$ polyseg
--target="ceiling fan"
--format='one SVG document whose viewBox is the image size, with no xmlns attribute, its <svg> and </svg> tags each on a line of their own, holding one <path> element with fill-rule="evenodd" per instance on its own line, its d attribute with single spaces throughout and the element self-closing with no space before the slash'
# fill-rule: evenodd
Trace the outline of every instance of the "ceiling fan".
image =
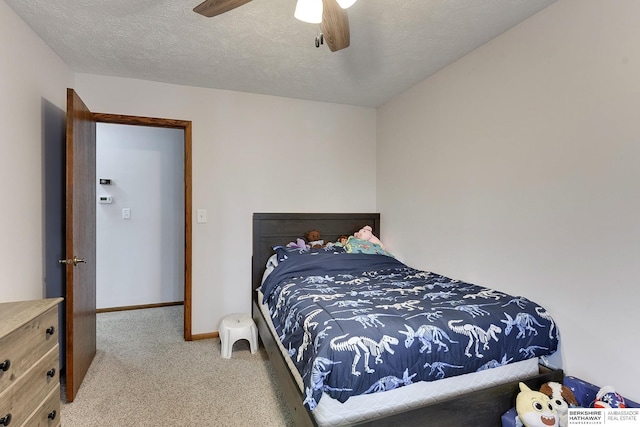
<svg viewBox="0 0 640 427">
<path fill-rule="evenodd" d="M 302 21 L 313 23 L 320 23 L 321 32 L 322 32 L 320 39 L 316 38 L 316 46 L 325 41 L 332 52 L 336 51 L 349 47 L 350 43 L 350 36 L 348 15 L 346 9 L 355 3 L 356 0 L 298 0 L 295 16 Z M 213 17 L 224 13 L 250 2 L 252 0 L 206 0 L 193 9 L 195 12 L 207 17 Z"/>
</svg>

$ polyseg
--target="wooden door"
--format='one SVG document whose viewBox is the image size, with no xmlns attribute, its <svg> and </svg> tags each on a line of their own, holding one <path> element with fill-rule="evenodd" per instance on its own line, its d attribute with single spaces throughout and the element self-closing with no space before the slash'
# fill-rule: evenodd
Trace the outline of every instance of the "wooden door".
<svg viewBox="0 0 640 427">
<path fill-rule="evenodd" d="M 96 229 L 95 225 L 96 195 L 96 123 L 89 110 L 73 89 L 67 89 L 66 168 L 66 260 L 60 260 L 66 263 L 65 315 L 66 319 L 66 398 L 69 403 L 73 401 L 96 352 Z"/>
</svg>

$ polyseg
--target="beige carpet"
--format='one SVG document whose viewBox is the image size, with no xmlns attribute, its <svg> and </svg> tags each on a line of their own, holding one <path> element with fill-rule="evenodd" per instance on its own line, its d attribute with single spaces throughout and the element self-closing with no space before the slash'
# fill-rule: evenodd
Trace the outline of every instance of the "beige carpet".
<svg viewBox="0 0 640 427">
<path fill-rule="evenodd" d="M 235 343 L 231 359 L 221 359 L 219 339 L 185 342 L 182 337 L 183 306 L 97 314 L 97 354 L 73 403 L 63 403 L 61 411 L 62 426 L 68 427 L 117 426 L 246 426 L 276 427 L 293 425 L 273 380 L 271 368 L 264 349 L 253 356 L 245 339 Z"/>
</svg>

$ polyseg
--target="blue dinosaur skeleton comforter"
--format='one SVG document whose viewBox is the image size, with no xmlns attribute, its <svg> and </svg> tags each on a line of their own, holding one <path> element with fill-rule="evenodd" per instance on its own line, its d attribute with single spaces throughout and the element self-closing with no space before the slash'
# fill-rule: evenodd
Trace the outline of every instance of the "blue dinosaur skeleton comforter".
<svg viewBox="0 0 640 427">
<path fill-rule="evenodd" d="M 544 308 L 523 297 L 514 297 L 498 291 L 448 278 L 434 273 L 413 269 L 393 258 L 384 255 L 354 254 L 331 250 L 300 252 L 278 252 L 279 264 L 263 282 L 261 289 L 280 340 L 288 351 L 304 382 L 305 405 L 313 411 L 324 392 L 343 403 L 351 396 L 385 391 L 420 381 L 431 381 L 490 368 L 556 352 L 559 336 L 553 320 Z"/>
</svg>

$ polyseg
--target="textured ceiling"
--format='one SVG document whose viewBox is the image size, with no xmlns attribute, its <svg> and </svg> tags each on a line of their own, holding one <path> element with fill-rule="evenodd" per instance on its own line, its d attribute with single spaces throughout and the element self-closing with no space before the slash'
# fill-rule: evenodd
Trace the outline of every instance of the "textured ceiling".
<svg viewBox="0 0 640 427">
<path fill-rule="evenodd" d="M 359 0 L 349 11 L 351 47 L 334 53 L 325 46 L 316 49 L 314 41 L 320 25 L 302 23 L 293 18 L 296 0 L 256 0 L 220 16 L 206 18 L 191 11 L 202 0 L 4 0 L 75 72 L 122 77 L 372 107 L 378 106 L 544 8 L 556 0 Z"/>
</svg>

